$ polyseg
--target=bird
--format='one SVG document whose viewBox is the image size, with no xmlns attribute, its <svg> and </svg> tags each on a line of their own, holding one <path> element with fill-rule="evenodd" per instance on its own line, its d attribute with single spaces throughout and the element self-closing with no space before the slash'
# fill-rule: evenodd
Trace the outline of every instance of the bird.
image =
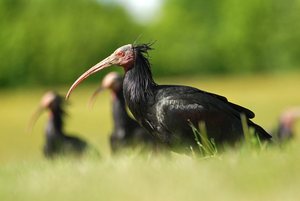
<svg viewBox="0 0 300 201">
<path fill-rule="evenodd" d="M 300 107 L 292 107 L 285 110 L 280 114 L 279 121 L 278 125 L 274 132 L 274 134 L 279 142 L 283 142 L 293 138 L 295 134 L 294 131 L 295 124 L 300 117 Z"/>
<path fill-rule="evenodd" d="M 151 149 L 150 148 L 156 145 L 153 137 L 149 134 L 147 130 L 143 128 L 133 119 L 129 116 L 126 110 L 126 106 L 125 101 L 123 94 L 123 79 L 121 75 L 115 72 L 111 72 L 105 76 L 100 86 L 95 91 L 91 97 L 89 102 L 91 106 L 94 101 L 97 94 L 105 89 L 110 89 L 112 96 L 112 106 L 113 126 L 113 130 L 110 136 L 110 147 L 113 154 L 119 153 L 125 148 L 134 148 L 138 146 Z"/>
<path fill-rule="evenodd" d="M 254 128 L 256 135 L 262 140 L 269 141 L 272 136 L 268 133 L 260 126 L 256 124 L 251 120 L 255 115 L 251 110 L 228 101 L 226 97 L 202 90 L 190 86 L 176 85 L 160 85 L 155 82 L 152 75 L 148 52 L 153 49 L 151 44 L 129 44 L 116 49 L 112 54 L 83 73 L 72 85 L 69 89 L 66 95 L 67 100 L 71 93 L 80 83 L 91 75 L 103 69 L 114 65 L 122 67 L 125 73 L 123 84 L 123 91 L 125 99 L 129 109 L 139 124 L 146 129 L 160 142 L 174 151 L 179 152 L 183 152 L 197 146 L 191 124 L 199 128 L 199 124 L 204 123 L 208 138 L 214 141 L 217 146 L 227 144 L 234 144 L 244 138 L 243 125 L 242 127 L 241 115 L 245 116 L 248 127 Z"/>
<path fill-rule="evenodd" d="M 53 91 L 47 91 L 43 96 L 40 103 L 39 107 L 32 117 L 30 123 L 31 128 L 40 116 L 44 110 L 49 110 L 49 119 L 46 127 L 45 134 L 45 143 L 43 148 L 43 152 L 45 157 L 50 159 L 55 157 L 60 156 L 72 155 L 77 156 L 81 155 L 87 150 L 88 144 L 86 141 L 78 137 L 69 135 L 65 133 L 63 128 L 64 124 L 63 119 L 66 113 L 64 109 L 64 98 L 57 93 Z"/>
</svg>

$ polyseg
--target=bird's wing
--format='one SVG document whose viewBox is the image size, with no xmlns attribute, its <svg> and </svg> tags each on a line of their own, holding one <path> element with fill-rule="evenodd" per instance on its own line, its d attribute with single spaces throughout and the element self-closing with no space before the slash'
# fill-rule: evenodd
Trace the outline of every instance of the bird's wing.
<svg viewBox="0 0 300 201">
<path fill-rule="evenodd" d="M 207 94 L 212 96 L 224 102 L 225 103 L 229 104 L 230 106 L 236 110 L 241 114 L 241 113 L 247 115 L 245 116 L 251 119 L 255 117 L 255 113 L 250 110 L 246 108 L 236 104 L 228 101 L 226 97 L 222 96 L 212 93 L 200 90 L 199 91 L 199 92 Z"/>
<path fill-rule="evenodd" d="M 217 101 L 212 101 L 213 99 L 217 99 L 222 102 L 224 103 L 220 105 L 225 104 L 229 106 L 234 110 L 236 111 L 238 116 L 240 116 L 240 114 L 244 114 L 247 118 L 251 119 L 255 117 L 255 113 L 250 110 L 246 108 L 236 104 L 228 101 L 226 97 L 216 94 L 208 92 L 195 88 L 186 86 L 166 85 L 162 85 L 162 88 L 166 96 L 169 96 L 169 99 L 173 99 L 171 98 L 178 99 L 179 97 L 174 94 L 173 95 L 173 91 L 177 91 L 177 94 L 181 94 L 180 98 L 184 99 L 192 100 L 195 99 L 200 99 L 202 103 L 204 100 L 215 102 Z M 195 98 L 193 98 L 189 97 L 191 96 Z"/>
<path fill-rule="evenodd" d="M 155 114 L 164 114 L 163 111 L 168 112 L 175 111 L 183 116 L 199 116 L 199 112 L 212 114 L 215 113 L 223 113 L 232 116 L 234 116 L 239 119 L 242 112 L 244 114 L 249 118 L 253 118 L 255 113 L 243 107 L 230 102 L 224 97 L 219 95 L 199 90 L 195 88 L 183 86 L 162 86 L 162 87 L 157 94 L 157 98 L 156 109 L 162 111 Z"/>
</svg>

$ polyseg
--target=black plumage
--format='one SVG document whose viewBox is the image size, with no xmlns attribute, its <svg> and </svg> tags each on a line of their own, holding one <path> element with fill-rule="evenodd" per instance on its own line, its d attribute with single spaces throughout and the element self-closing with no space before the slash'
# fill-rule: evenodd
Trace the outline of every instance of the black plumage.
<svg viewBox="0 0 300 201">
<path fill-rule="evenodd" d="M 126 102 L 135 119 L 154 136 L 162 142 L 175 150 L 178 146 L 188 148 L 196 145 L 193 133 L 189 121 L 197 127 L 200 122 L 204 122 L 208 136 L 213 139 L 217 144 L 230 143 L 234 143 L 244 137 L 241 120 L 241 114 L 245 115 L 248 126 L 254 128 L 257 135 L 262 139 L 268 139 L 272 137 L 261 127 L 250 120 L 254 117 L 254 113 L 248 109 L 230 102 L 225 97 L 215 94 L 203 91 L 189 86 L 161 85 L 156 84 L 153 79 L 147 54 L 151 47 L 146 44 L 141 45 L 126 45 L 117 49 L 113 54 L 90 69 L 77 79 L 68 92 L 67 97 L 70 93 L 79 83 L 90 75 L 102 69 L 115 64 L 123 67 L 125 71 L 123 90 Z"/>
<path fill-rule="evenodd" d="M 112 96 L 112 108 L 113 126 L 113 130 L 110 136 L 110 143 L 111 151 L 114 153 L 120 152 L 123 148 L 134 148 L 137 146 L 150 148 L 154 146 L 155 144 L 154 138 L 148 133 L 148 131 L 143 128 L 134 120 L 128 115 L 126 108 L 125 100 L 123 94 L 123 79 L 118 73 L 112 72 L 105 76 L 103 80 L 100 88 L 96 90 L 92 98 L 94 98 L 96 94 L 104 89 L 110 89 Z"/>
<path fill-rule="evenodd" d="M 50 91 L 46 93 L 43 97 L 41 102 L 41 106 L 38 113 L 35 114 L 39 115 L 45 109 L 49 111 L 49 119 L 46 127 L 45 136 L 45 142 L 43 150 L 44 154 L 47 158 L 52 158 L 56 156 L 69 155 L 80 155 L 86 150 L 88 146 L 87 142 L 82 139 L 78 137 L 69 135 L 64 132 L 64 124 L 63 120 L 65 113 L 63 106 L 64 102 L 63 98 L 55 92 Z M 35 116 L 35 120 L 36 118 L 39 116 Z"/>
</svg>

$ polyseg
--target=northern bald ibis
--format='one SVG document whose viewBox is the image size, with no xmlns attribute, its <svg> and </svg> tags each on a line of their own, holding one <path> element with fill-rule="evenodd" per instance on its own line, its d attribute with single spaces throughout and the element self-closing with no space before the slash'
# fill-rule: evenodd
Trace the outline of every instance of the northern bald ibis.
<svg viewBox="0 0 300 201">
<path fill-rule="evenodd" d="M 280 141 L 284 141 L 290 139 L 294 137 L 294 130 L 295 124 L 300 117 L 300 107 L 295 107 L 291 108 L 286 109 L 288 110 L 283 111 L 279 118 L 279 124 L 274 134 L 278 139 Z"/>
<path fill-rule="evenodd" d="M 241 114 L 245 115 L 248 126 L 254 128 L 256 134 L 262 139 L 270 139 L 271 137 L 264 129 L 250 120 L 255 116 L 253 112 L 243 107 L 228 101 L 225 97 L 187 86 L 171 85 L 157 85 L 153 79 L 150 67 L 150 63 L 147 57 L 148 51 L 152 49 L 149 44 L 136 45 L 128 44 L 117 49 L 111 55 L 88 70 L 84 73 L 73 83 L 66 96 L 68 98 L 77 85 L 91 75 L 101 70 L 110 66 L 115 65 L 123 67 L 125 73 L 123 85 L 123 91 L 126 103 L 136 120 L 154 136 L 167 146 L 176 151 L 178 147 L 183 147 L 188 149 L 192 146 L 196 146 L 196 142 L 190 124 L 191 122 L 195 127 L 202 121 L 205 125 L 209 139 L 213 138 L 216 144 L 230 143 L 232 144 L 244 137 L 241 120 Z"/>
<path fill-rule="evenodd" d="M 126 106 L 125 101 L 123 94 L 123 79 L 117 72 L 111 72 L 105 76 L 100 87 L 95 91 L 90 100 L 90 103 L 92 103 L 99 92 L 105 89 L 110 89 L 112 96 L 112 102 L 113 130 L 110 136 L 110 143 L 111 150 L 114 154 L 118 152 L 124 148 L 133 148 L 138 145 L 142 147 L 147 146 L 145 147 L 152 148 L 155 144 L 154 139 L 147 130 L 143 128 L 134 120 L 129 116 L 126 110 Z"/>
<path fill-rule="evenodd" d="M 44 145 L 44 149 L 43 149 L 45 157 L 50 158 L 60 155 L 68 155 L 72 154 L 75 155 L 79 155 L 83 153 L 87 149 L 88 145 L 84 140 L 77 137 L 68 135 L 64 132 L 63 128 L 64 124 L 63 123 L 63 119 L 65 112 L 63 107 L 64 101 L 63 97 L 52 91 L 48 91 L 50 92 L 45 93 L 41 101 L 40 105 L 38 109 L 34 115 L 31 120 L 31 128 L 33 125 L 44 110 L 49 110 L 49 118 L 45 134 L 46 141 Z"/>
</svg>

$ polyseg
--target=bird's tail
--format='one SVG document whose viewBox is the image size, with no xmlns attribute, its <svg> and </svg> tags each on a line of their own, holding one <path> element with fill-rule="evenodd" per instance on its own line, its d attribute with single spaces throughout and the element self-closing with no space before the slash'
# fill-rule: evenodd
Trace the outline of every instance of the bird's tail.
<svg viewBox="0 0 300 201">
<path fill-rule="evenodd" d="M 255 129 L 255 132 L 261 140 L 271 140 L 272 136 L 260 126 L 251 121 L 248 122 L 249 127 L 251 127 Z"/>
</svg>

